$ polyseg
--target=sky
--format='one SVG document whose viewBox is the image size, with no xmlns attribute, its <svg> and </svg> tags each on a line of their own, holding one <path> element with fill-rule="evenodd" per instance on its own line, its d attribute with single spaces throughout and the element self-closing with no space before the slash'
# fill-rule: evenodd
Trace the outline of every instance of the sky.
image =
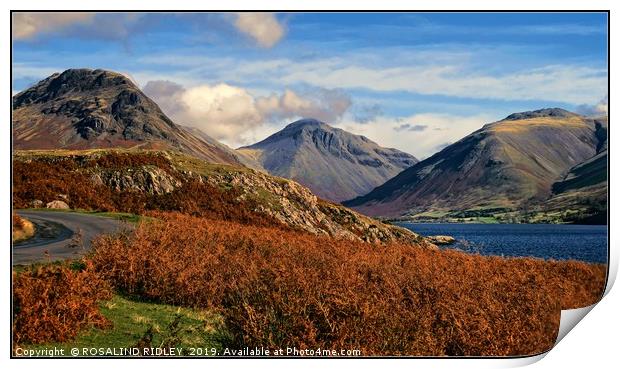
<svg viewBox="0 0 620 369">
<path fill-rule="evenodd" d="M 231 147 L 237 147 L 258 142 L 299 118 L 315 118 L 353 133 L 363 135 L 385 147 L 394 147 L 423 159 L 488 123 L 500 120 L 512 113 L 549 107 L 559 107 L 586 115 L 599 115 L 608 112 L 607 13 L 173 13 L 12 13 L 13 93 L 18 93 L 51 74 L 71 68 L 97 68 L 117 71 L 129 77 L 178 124 L 196 127 Z"/>
</svg>

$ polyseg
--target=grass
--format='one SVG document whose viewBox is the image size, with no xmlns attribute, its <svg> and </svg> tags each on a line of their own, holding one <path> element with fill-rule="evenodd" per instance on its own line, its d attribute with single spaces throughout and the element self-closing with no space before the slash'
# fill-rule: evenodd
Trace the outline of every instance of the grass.
<svg viewBox="0 0 620 369">
<path fill-rule="evenodd" d="M 104 212 L 88 210 L 80 209 L 58 209 L 36 208 L 30 208 L 28 209 L 22 209 L 30 211 L 55 212 L 59 212 L 74 213 L 85 214 L 103 217 L 113 219 L 125 221 L 132 223 L 138 223 L 139 221 L 149 219 L 150 217 L 130 213 L 118 212 Z"/>
<path fill-rule="evenodd" d="M 203 160 L 174 152 L 168 152 L 173 166 L 179 170 L 185 171 L 189 171 L 206 176 L 215 174 L 246 173 L 253 170 L 246 167 L 219 164 L 215 164 L 206 162 Z"/>
<path fill-rule="evenodd" d="M 24 345 L 29 349 L 38 349 L 53 348 L 64 349 L 65 355 L 70 355 L 69 350 L 74 347 L 83 348 L 127 348 L 132 347 L 145 336 L 150 329 L 153 333 L 152 347 L 158 347 L 170 341 L 173 335 L 177 343 L 174 347 L 186 349 L 182 352 L 189 354 L 188 348 L 202 348 L 209 352 L 213 349 L 220 351 L 221 347 L 221 341 L 225 336 L 222 327 L 221 318 L 217 315 L 204 310 L 192 309 L 162 304 L 139 301 L 134 299 L 116 294 L 111 300 L 102 302 L 100 310 L 103 315 L 112 322 L 112 328 L 108 329 L 89 328 L 81 333 L 72 342 L 56 343 L 52 342 L 38 345 Z M 170 328 L 177 319 L 179 324 L 174 328 Z"/>
<path fill-rule="evenodd" d="M 561 119 L 549 117 L 539 117 L 535 118 L 525 119 L 507 122 L 502 122 L 502 124 L 496 124 L 492 126 L 492 130 L 496 132 L 513 133 L 523 133 L 529 130 L 543 126 L 549 126 L 553 127 L 558 126 L 566 127 L 570 126 L 575 127 L 585 126 L 583 118 L 577 117 L 561 118 Z"/>
</svg>

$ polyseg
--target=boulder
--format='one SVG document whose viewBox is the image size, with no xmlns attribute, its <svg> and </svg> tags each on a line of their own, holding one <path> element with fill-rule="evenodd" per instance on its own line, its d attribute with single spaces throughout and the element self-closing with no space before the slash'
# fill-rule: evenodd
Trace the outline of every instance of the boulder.
<svg viewBox="0 0 620 369">
<path fill-rule="evenodd" d="M 453 243 L 456 241 L 454 237 L 443 235 L 438 235 L 434 236 L 428 236 L 427 239 L 431 242 L 436 245 L 448 245 Z"/>
<path fill-rule="evenodd" d="M 36 200 L 31 201 L 30 203 L 30 207 L 33 208 L 39 208 L 43 207 L 44 204 L 43 201 L 34 199 Z"/>
<path fill-rule="evenodd" d="M 49 202 L 46 204 L 46 208 L 51 209 L 70 209 L 69 205 L 63 201 L 58 200 L 54 200 L 54 201 Z"/>
</svg>

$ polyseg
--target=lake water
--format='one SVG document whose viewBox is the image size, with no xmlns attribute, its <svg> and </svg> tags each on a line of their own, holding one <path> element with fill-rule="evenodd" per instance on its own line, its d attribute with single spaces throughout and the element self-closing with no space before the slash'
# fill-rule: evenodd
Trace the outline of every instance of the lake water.
<svg viewBox="0 0 620 369">
<path fill-rule="evenodd" d="M 457 248 L 470 252 L 475 252 L 487 255 L 514 256 L 530 256 L 547 259 L 575 259 L 590 262 L 607 263 L 607 225 L 568 225 L 546 224 L 464 224 L 442 223 L 438 224 L 422 223 L 399 222 L 397 224 L 424 236 L 441 235 L 449 235 L 456 239 L 457 243 L 445 247 Z"/>
</svg>

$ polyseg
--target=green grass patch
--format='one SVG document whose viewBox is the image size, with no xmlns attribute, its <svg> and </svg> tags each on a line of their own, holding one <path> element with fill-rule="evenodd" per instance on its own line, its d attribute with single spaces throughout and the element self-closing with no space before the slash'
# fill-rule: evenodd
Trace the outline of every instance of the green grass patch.
<svg viewBox="0 0 620 369">
<path fill-rule="evenodd" d="M 101 303 L 101 313 L 112 322 L 112 328 L 104 329 L 91 328 L 79 334 L 75 341 L 63 343 L 49 343 L 37 345 L 25 345 L 29 349 L 64 349 L 64 353 L 70 357 L 70 348 L 128 348 L 133 347 L 151 333 L 153 338 L 148 347 L 161 347 L 171 345 L 183 349 L 184 355 L 190 355 L 189 348 L 202 348 L 204 352 L 211 353 L 211 349 L 222 351 L 222 344 L 227 338 L 220 316 L 211 312 L 148 302 L 138 301 L 126 296 L 115 295 L 112 299 Z"/>
<path fill-rule="evenodd" d="M 246 167 L 209 163 L 203 160 L 174 152 L 169 152 L 172 164 L 177 169 L 183 171 L 191 171 L 191 172 L 206 176 L 217 174 L 224 175 L 231 173 L 246 173 L 252 171 L 252 170 Z"/>
<path fill-rule="evenodd" d="M 114 212 L 102 212 L 89 210 L 79 209 L 58 209 L 36 208 L 29 208 L 27 209 L 19 209 L 22 210 L 34 211 L 49 212 L 56 212 L 75 213 L 91 215 L 125 221 L 132 223 L 138 223 L 139 221 L 152 219 L 148 217 L 130 213 Z"/>
<path fill-rule="evenodd" d="M 416 213 L 416 214 L 411 217 L 413 218 L 441 218 L 446 216 L 450 213 L 447 211 L 424 211 L 426 212 Z"/>
</svg>

